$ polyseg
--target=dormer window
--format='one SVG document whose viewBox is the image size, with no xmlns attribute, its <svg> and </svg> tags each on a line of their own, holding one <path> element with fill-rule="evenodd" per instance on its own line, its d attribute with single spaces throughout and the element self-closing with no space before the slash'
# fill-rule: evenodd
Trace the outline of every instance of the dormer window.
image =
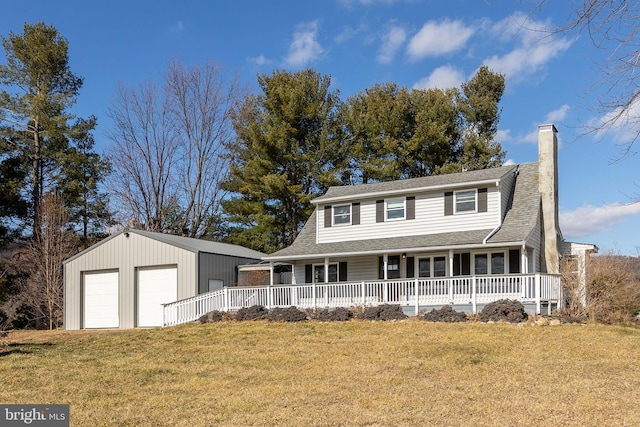
<svg viewBox="0 0 640 427">
<path fill-rule="evenodd" d="M 455 192 L 455 213 L 476 212 L 476 190 L 466 190 L 464 191 L 459 191 Z"/>
<path fill-rule="evenodd" d="M 488 188 L 477 188 L 479 189 L 474 189 L 446 192 L 444 194 L 444 216 L 459 214 L 487 212 L 488 204 Z"/>
<path fill-rule="evenodd" d="M 405 198 L 399 198 L 397 199 L 388 199 L 386 202 L 386 220 L 400 220 L 405 219 Z"/>
<path fill-rule="evenodd" d="M 347 225 L 351 224 L 351 205 L 350 204 L 346 205 L 333 206 L 333 225 Z"/>
</svg>

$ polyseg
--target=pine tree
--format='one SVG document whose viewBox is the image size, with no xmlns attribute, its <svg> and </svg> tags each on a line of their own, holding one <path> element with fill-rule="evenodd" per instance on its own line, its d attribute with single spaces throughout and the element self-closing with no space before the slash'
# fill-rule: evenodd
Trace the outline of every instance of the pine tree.
<svg viewBox="0 0 640 427">
<path fill-rule="evenodd" d="M 233 120 L 237 138 L 230 146 L 231 162 L 229 178 L 224 187 L 234 195 L 223 204 L 226 220 L 230 223 L 225 240 L 268 252 L 291 245 L 312 210 L 310 200 L 324 192 L 328 186 L 339 183 L 339 177 L 345 161 L 345 151 L 338 133 L 337 113 L 340 101 L 337 92 L 330 92 L 330 78 L 309 69 L 297 72 L 276 71 L 271 75 L 260 75 L 258 81 L 262 94 L 248 97 Z"/>
</svg>

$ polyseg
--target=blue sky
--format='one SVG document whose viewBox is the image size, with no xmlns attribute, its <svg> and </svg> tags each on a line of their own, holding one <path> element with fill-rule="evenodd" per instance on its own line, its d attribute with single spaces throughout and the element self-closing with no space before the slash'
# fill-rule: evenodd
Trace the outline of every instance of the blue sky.
<svg viewBox="0 0 640 427">
<path fill-rule="evenodd" d="M 499 136 L 509 162 L 520 163 L 537 161 L 537 125 L 553 122 L 560 132 L 560 198 L 561 226 L 565 239 L 596 244 L 602 249 L 637 256 L 640 249 L 640 204 L 632 201 L 640 197 L 639 156 L 620 159 L 625 135 L 620 128 L 601 134 L 583 136 L 583 125 L 600 121 L 602 114 L 595 109 L 599 87 L 592 86 L 598 78 L 597 64 L 607 52 L 596 52 L 588 38 L 571 35 L 543 38 L 539 29 L 564 22 L 569 12 L 567 2 L 547 2 L 546 9 L 527 18 L 529 2 L 513 0 L 425 0 L 221 1 L 131 1 L 112 0 L 107 2 L 24 0 L 5 4 L 0 18 L 0 34 L 22 33 L 23 24 L 42 20 L 55 26 L 69 41 L 71 69 L 86 80 L 73 112 L 80 116 L 97 115 L 99 124 L 95 134 L 99 150 L 108 144 L 106 133 L 110 125 L 106 112 L 118 82 L 134 86 L 144 81 L 159 80 L 169 60 L 175 58 L 190 66 L 212 60 L 222 65 L 229 74 L 236 73 L 251 90 L 257 90 L 256 75 L 278 69 L 295 70 L 310 67 L 331 77 L 343 100 L 377 83 L 393 81 L 408 88 L 453 87 L 470 78 L 482 64 L 506 75 L 506 91 L 503 97 Z"/>
</svg>

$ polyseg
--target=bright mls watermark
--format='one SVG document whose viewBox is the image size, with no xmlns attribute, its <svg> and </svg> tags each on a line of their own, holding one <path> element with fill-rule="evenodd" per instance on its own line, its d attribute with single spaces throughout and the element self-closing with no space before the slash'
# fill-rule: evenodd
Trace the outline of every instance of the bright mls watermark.
<svg viewBox="0 0 640 427">
<path fill-rule="evenodd" d="M 43 427 L 69 427 L 69 404 L 39 405 L 31 405 L 14 404 L 10 405 L 0 405 L 0 426 L 12 426 L 27 425 Z"/>
</svg>

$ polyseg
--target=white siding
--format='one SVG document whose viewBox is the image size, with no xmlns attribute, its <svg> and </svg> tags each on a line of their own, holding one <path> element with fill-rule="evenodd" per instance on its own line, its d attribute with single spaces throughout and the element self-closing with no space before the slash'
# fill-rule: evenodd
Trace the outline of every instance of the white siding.
<svg viewBox="0 0 640 427">
<path fill-rule="evenodd" d="M 359 256 L 343 258 L 330 258 L 330 263 L 347 262 L 347 281 L 352 282 L 378 280 L 378 255 L 372 255 L 370 256 Z M 314 259 L 312 260 L 297 261 L 294 265 L 294 272 L 297 284 L 305 284 L 305 264 L 320 264 L 324 263 L 324 259 Z"/>
<path fill-rule="evenodd" d="M 416 195 L 415 204 L 415 220 L 403 220 L 387 221 L 380 223 L 376 222 L 376 199 L 361 201 L 360 210 L 360 225 L 351 225 L 324 227 L 324 204 L 317 207 L 317 243 L 326 243 L 363 240 L 374 238 L 380 238 L 399 237 L 409 235 L 422 235 L 483 229 L 493 229 L 499 224 L 500 200 L 498 187 L 488 187 L 487 198 L 487 212 L 479 213 L 469 213 L 446 216 L 444 214 L 444 192 Z"/>
</svg>

